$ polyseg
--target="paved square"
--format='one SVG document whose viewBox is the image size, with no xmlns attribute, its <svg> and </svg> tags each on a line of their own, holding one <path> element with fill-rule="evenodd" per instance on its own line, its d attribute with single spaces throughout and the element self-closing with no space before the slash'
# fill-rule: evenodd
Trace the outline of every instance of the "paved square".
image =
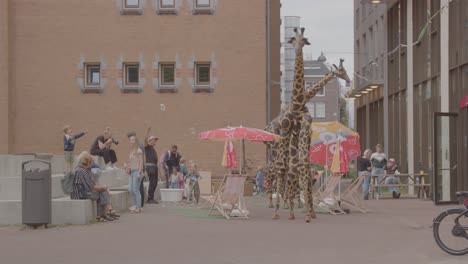
<svg viewBox="0 0 468 264">
<path fill-rule="evenodd" d="M 335 216 L 320 214 L 310 225 L 303 221 L 304 214 L 299 212 L 295 221 L 287 220 L 287 211 L 282 210 L 282 219 L 277 221 L 270 220 L 272 210 L 265 207 L 266 201 L 260 197 L 247 199 L 252 218 L 248 220 L 226 220 L 219 218 L 205 218 L 207 211 L 189 207 L 176 208 L 170 205 L 147 205 L 142 215 L 124 214 L 118 222 L 78 226 L 58 227 L 47 230 L 21 230 L 17 227 L 0 227 L 0 263 L 10 264 L 23 263 L 45 264 L 56 263 L 76 264 L 81 263 L 177 263 L 205 264 L 244 263 L 268 264 L 281 263 L 287 264 L 300 263 L 389 263 L 395 264 L 440 263 L 468 263 L 468 256 L 456 257 L 447 255 L 437 247 L 432 237 L 431 221 L 444 207 L 435 207 L 432 202 L 413 199 L 369 201 L 366 205 L 374 211 L 368 214 L 354 213 L 343 216 Z"/>
</svg>

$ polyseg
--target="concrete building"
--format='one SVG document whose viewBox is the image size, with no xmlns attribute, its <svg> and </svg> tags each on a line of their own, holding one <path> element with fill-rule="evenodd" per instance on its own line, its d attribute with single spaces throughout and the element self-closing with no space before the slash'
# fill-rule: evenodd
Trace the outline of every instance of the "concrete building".
<svg viewBox="0 0 468 264">
<path fill-rule="evenodd" d="M 306 104 L 310 114 L 316 122 L 323 122 L 340 121 L 340 88 L 341 86 L 338 80 L 335 78 L 330 82 Z M 304 74 L 306 87 L 313 85 L 320 80 L 331 71 L 326 63 L 327 60 L 323 53 L 315 60 L 304 60 Z"/>
<path fill-rule="evenodd" d="M 293 85 L 294 79 L 294 73 L 295 67 L 294 67 L 296 55 L 293 45 L 287 42 L 294 36 L 294 29 L 300 27 L 300 17 L 296 16 L 286 16 L 281 20 L 283 21 L 282 34 L 282 43 L 281 47 L 282 52 L 281 61 L 281 70 L 282 74 L 281 83 L 281 107 L 284 109 L 291 100 L 292 96 Z"/>
<path fill-rule="evenodd" d="M 89 129 L 89 135 L 78 141 L 76 152 L 89 149 L 94 139 L 108 126 L 112 127 L 115 135 L 122 143 L 116 148 L 120 161 L 127 159 L 127 149 L 124 138 L 127 131 L 135 130 L 142 136 L 145 122 L 151 124 L 155 134 L 159 137 L 158 152 L 165 150 L 172 144 L 179 144 L 181 153 L 188 159 L 198 162 L 203 169 L 221 173 L 222 143 L 200 142 L 198 132 L 230 125 L 240 125 L 263 128 L 269 120 L 278 114 L 280 106 L 280 90 L 272 88 L 280 79 L 280 0 L 249 1 L 201 0 L 122 0 L 104 1 L 42 0 L 3 0 L 0 4 L 0 155 L 29 152 L 48 152 L 58 154 L 63 151 L 62 128 L 65 124 L 71 124 L 75 131 Z M 264 163 L 265 151 L 263 144 L 248 144 L 249 159 Z"/>
<path fill-rule="evenodd" d="M 468 189 L 468 110 L 466 106 L 468 67 L 468 50 L 467 46 L 468 34 L 463 26 L 468 18 L 468 2 L 460 0 L 385 0 L 379 1 L 355 0 L 355 67 L 358 74 L 371 81 L 369 85 L 359 85 L 353 94 L 356 98 L 357 118 L 357 126 L 361 136 L 363 147 L 373 147 L 377 143 L 384 143 L 384 148 L 388 155 L 397 158 L 402 171 L 412 173 L 422 171 L 429 173 L 429 181 L 432 185 L 432 197 L 436 203 L 452 202 L 456 200 L 455 191 Z M 375 82 L 373 77 L 367 77 L 367 67 L 372 59 L 361 60 L 368 54 L 375 54 L 376 50 L 383 51 L 383 67 L 379 67 L 383 82 Z M 374 40 L 375 45 L 368 45 L 372 32 L 379 32 L 379 41 Z M 371 31 L 370 25 L 375 24 L 376 18 L 382 30 Z"/>
</svg>

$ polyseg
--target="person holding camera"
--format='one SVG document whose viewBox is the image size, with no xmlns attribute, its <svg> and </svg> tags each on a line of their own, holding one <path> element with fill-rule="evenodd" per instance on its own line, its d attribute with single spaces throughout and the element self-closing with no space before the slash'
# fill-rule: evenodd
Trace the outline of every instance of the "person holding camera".
<svg viewBox="0 0 468 264">
<path fill-rule="evenodd" d="M 106 170 L 111 170 L 115 169 L 114 165 L 117 161 L 117 157 L 115 151 L 111 148 L 112 144 L 118 145 L 116 144 L 120 143 L 112 137 L 111 128 L 107 127 L 102 135 L 98 136 L 91 147 L 90 154 L 103 157 L 104 161 L 106 165 Z"/>
</svg>

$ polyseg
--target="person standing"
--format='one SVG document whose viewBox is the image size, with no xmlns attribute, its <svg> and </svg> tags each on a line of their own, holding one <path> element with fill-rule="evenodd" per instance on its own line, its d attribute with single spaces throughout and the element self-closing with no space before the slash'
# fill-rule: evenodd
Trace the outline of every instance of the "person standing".
<svg viewBox="0 0 468 264">
<path fill-rule="evenodd" d="M 116 144 L 120 143 L 112 137 L 111 128 L 107 127 L 102 135 L 98 136 L 95 140 L 92 146 L 90 151 L 91 155 L 95 155 L 103 157 L 104 161 L 106 165 L 106 170 L 110 170 L 114 169 L 114 165 L 117 161 L 117 157 L 115 151 L 111 149 L 112 144 Z"/>
<path fill-rule="evenodd" d="M 369 188 L 371 175 L 372 165 L 369 159 L 371 155 L 372 151 L 370 149 L 366 149 L 364 152 L 363 156 L 359 159 L 359 164 L 358 170 L 359 168 L 358 176 L 365 176 L 364 180 L 362 182 L 362 191 L 364 200 L 368 200 L 369 198 Z"/>
<path fill-rule="evenodd" d="M 196 204 L 200 203 L 199 202 L 200 194 L 199 181 L 201 177 L 197 169 L 197 168 L 196 164 L 192 164 L 190 171 L 186 177 L 190 179 L 189 184 L 190 189 L 188 196 L 190 203 L 192 200 L 192 196 L 194 196 Z"/>
<path fill-rule="evenodd" d="M 259 195 L 263 193 L 263 187 L 265 175 L 264 170 L 260 165 L 256 174 L 256 178 L 257 194 Z"/>
<path fill-rule="evenodd" d="M 155 146 L 158 140 L 157 136 L 151 136 L 149 135 L 151 131 L 151 127 L 148 127 L 146 133 L 144 148 L 145 156 L 145 167 L 149 180 L 148 198 L 147 203 L 150 204 L 158 204 L 154 197 L 158 182 L 158 165 L 157 167 L 158 159 L 157 152 Z"/>
<path fill-rule="evenodd" d="M 72 171 L 73 167 L 74 157 L 74 151 L 76 140 L 82 137 L 88 133 L 86 131 L 75 135 L 71 134 L 73 133 L 72 128 L 70 125 L 66 125 L 63 130 L 64 134 L 64 152 L 65 168 L 65 172 L 69 172 Z"/>
<path fill-rule="evenodd" d="M 380 185 L 384 175 L 384 168 L 387 163 L 387 158 L 385 154 L 381 145 L 377 143 L 376 148 L 376 152 L 374 152 L 371 156 L 370 160 L 372 165 L 372 177 L 377 176 L 378 181 L 378 185 Z M 378 187 L 377 193 L 377 200 L 381 195 L 381 187 Z"/>
<path fill-rule="evenodd" d="M 181 173 L 180 172 L 178 167 L 174 167 L 172 170 L 172 174 L 171 174 L 169 179 L 170 181 L 170 189 L 179 189 L 179 182 L 181 177 L 183 177 Z"/>
<path fill-rule="evenodd" d="M 162 161 L 165 173 L 166 179 L 166 188 L 169 188 L 170 176 L 173 171 L 174 168 L 179 168 L 180 164 L 180 161 L 182 156 L 179 154 L 177 145 L 172 145 L 171 149 L 166 152 Z"/>
<path fill-rule="evenodd" d="M 135 205 L 135 209 L 131 211 L 134 213 L 142 213 L 142 199 L 140 191 L 141 182 L 143 178 L 143 152 L 138 141 L 137 137 L 132 134 L 129 138 L 130 150 L 128 163 L 126 166 L 126 173 L 130 176 L 129 181 L 129 191 L 133 194 Z"/>
</svg>

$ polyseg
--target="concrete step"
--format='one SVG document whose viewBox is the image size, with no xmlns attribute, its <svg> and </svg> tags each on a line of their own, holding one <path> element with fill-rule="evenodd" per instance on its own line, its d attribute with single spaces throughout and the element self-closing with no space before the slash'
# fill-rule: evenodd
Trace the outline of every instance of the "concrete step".
<svg viewBox="0 0 468 264">
<path fill-rule="evenodd" d="M 58 225 L 69 224 L 83 225 L 88 224 L 95 220 L 96 214 L 96 202 L 89 200 L 72 200 L 68 197 L 64 197 L 60 198 L 52 199 L 52 224 Z M 0 202 L 0 225 L 13 225 L 22 223 L 22 204 L 20 200 L 4 200 Z M 121 212 L 125 212 L 133 204 L 133 200 L 128 191 L 110 191 L 111 199 L 111 203 L 116 211 Z"/>
<path fill-rule="evenodd" d="M 22 200 L 22 182 L 21 177 L 0 177 L 0 200 Z M 111 188 L 121 186 L 128 184 L 128 177 L 124 170 L 118 169 L 109 171 L 105 170 L 101 172 L 103 173 L 98 177 L 97 181 L 99 185 L 105 185 Z M 56 174 L 52 176 L 52 198 L 57 198 L 66 196 L 62 190 L 61 184 L 61 180 L 64 176 L 64 174 Z"/>
</svg>

